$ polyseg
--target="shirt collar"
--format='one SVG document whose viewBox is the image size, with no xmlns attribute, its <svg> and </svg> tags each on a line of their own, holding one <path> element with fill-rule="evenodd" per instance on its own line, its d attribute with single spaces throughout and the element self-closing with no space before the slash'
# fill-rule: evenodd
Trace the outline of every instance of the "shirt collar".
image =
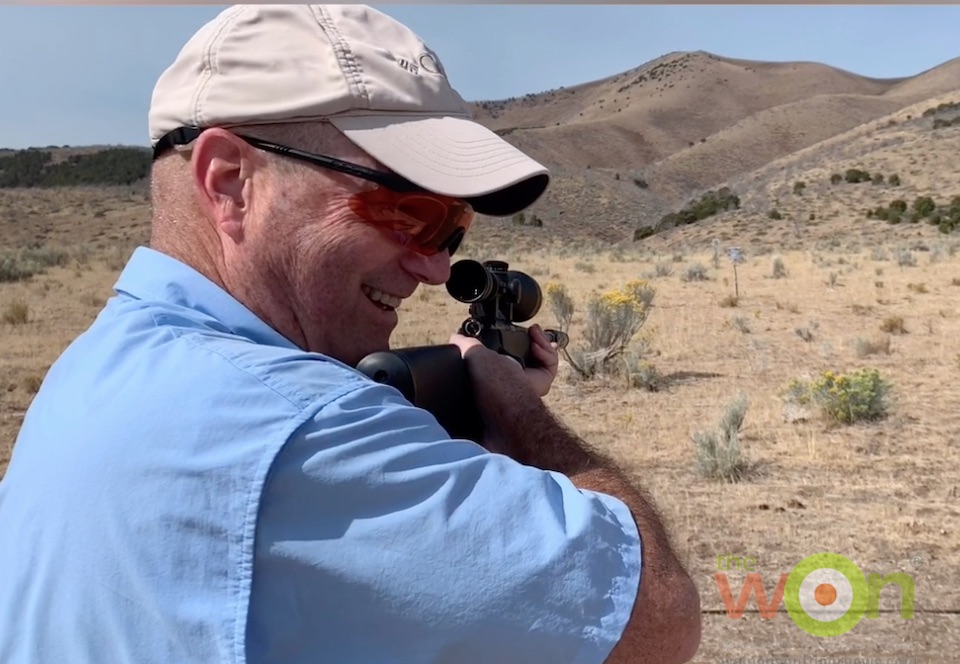
<svg viewBox="0 0 960 664">
<path fill-rule="evenodd" d="M 294 349 L 298 347 L 266 323 L 226 291 L 193 268 L 174 258 L 151 248 L 141 246 L 136 248 L 114 286 L 115 291 L 138 300 L 163 302 L 178 307 L 182 307 L 209 317 L 220 323 L 227 331 L 258 343 Z"/>
</svg>

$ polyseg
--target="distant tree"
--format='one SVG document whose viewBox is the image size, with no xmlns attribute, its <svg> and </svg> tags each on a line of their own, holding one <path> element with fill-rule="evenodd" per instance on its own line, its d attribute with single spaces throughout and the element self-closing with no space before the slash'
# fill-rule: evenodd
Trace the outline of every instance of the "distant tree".
<svg viewBox="0 0 960 664">
<path fill-rule="evenodd" d="M 57 163 L 52 163 L 52 155 L 49 151 L 23 150 L 6 157 L 0 158 L 0 187 L 50 187 L 80 185 L 129 185 L 145 179 L 149 173 L 151 161 L 150 154 L 147 150 L 135 148 L 109 148 L 88 154 L 75 154 Z"/>
</svg>

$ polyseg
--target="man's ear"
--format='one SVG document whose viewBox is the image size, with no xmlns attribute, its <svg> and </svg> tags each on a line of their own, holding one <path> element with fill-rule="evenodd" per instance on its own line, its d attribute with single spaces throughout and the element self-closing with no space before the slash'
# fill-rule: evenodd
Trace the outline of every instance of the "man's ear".
<svg viewBox="0 0 960 664">
<path fill-rule="evenodd" d="M 244 231 L 244 222 L 251 205 L 250 197 L 253 191 L 251 178 L 254 168 L 249 148 L 243 140 L 223 129 L 211 128 L 201 133 L 193 145 L 191 165 L 194 186 L 199 204 L 213 224 L 216 232 L 227 236 L 237 243 L 242 242 Z"/>
</svg>

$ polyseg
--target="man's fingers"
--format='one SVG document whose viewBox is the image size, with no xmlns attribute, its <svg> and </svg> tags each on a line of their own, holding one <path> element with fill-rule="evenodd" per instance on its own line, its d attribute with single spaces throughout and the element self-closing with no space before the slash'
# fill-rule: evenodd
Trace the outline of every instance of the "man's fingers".
<svg viewBox="0 0 960 664">
<path fill-rule="evenodd" d="M 532 335 L 535 345 L 541 346 L 545 348 L 558 349 L 559 345 L 541 326 L 537 325 L 531 326 Z"/>
<path fill-rule="evenodd" d="M 548 367 L 553 367 L 559 365 L 559 357 L 557 351 L 553 348 L 549 346 L 545 347 L 544 346 L 534 345 L 532 348 L 533 353 L 542 364 Z"/>
<path fill-rule="evenodd" d="M 548 336 L 540 330 L 540 337 L 534 337 L 534 344 L 532 344 L 532 352 L 540 361 L 549 366 L 556 366 L 559 362 L 559 356 L 556 343 L 550 341 Z"/>
</svg>

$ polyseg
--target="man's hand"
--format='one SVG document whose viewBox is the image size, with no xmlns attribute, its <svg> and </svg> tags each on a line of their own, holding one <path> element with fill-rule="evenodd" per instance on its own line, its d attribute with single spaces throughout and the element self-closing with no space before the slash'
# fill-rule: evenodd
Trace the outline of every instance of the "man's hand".
<svg viewBox="0 0 960 664">
<path fill-rule="evenodd" d="M 557 375 L 559 363 L 558 344 L 552 342 L 540 326 L 535 324 L 530 327 L 531 347 L 532 355 L 540 362 L 539 366 L 527 367 L 524 371 L 537 394 L 542 397 L 548 394 L 551 386 Z"/>
<path fill-rule="evenodd" d="M 523 374 L 537 396 L 542 397 L 548 393 L 558 372 L 559 362 L 559 354 L 557 344 L 551 341 L 539 325 L 534 325 L 529 328 L 529 333 L 531 341 L 531 352 L 538 364 L 534 366 L 529 366 L 523 369 Z M 458 346 L 465 360 L 472 347 L 485 348 L 478 339 L 454 333 L 449 342 Z M 519 364 L 508 356 L 500 355 L 490 349 L 490 359 L 485 361 L 509 363 L 519 368 Z"/>
</svg>

